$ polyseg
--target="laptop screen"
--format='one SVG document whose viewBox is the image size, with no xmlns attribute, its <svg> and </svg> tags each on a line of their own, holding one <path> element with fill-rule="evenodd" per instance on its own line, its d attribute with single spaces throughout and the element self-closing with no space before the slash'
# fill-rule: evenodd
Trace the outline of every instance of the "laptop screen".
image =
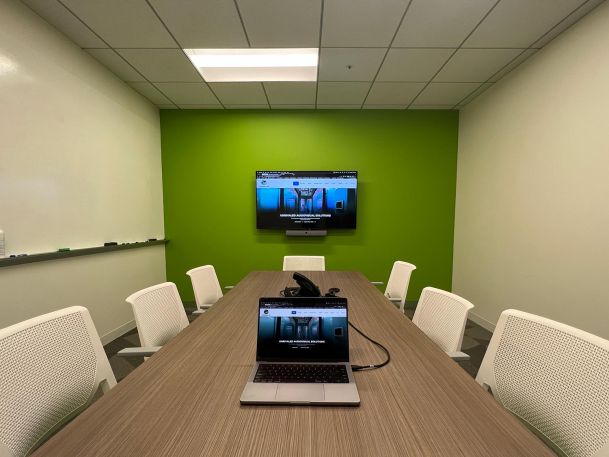
<svg viewBox="0 0 609 457">
<path fill-rule="evenodd" d="M 322 362 L 349 362 L 347 299 L 340 297 L 321 297 L 311 298 L 281 297 L 279 298 L 261 298 L 259 304 L 257 351 L 257 361 Z"/>
</svg>

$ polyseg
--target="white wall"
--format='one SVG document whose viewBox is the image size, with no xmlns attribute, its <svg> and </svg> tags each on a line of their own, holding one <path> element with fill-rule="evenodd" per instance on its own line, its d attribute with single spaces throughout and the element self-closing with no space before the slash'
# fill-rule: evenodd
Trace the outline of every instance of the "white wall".
<svg viewBox="0 0 609 457">
<path fill-rule="evenodd" d="M 501 311 L 507 308 L 516 308 L 558 320 L 609 339 L 609 177 L 609 3 L 604 3 L 463 110 L 460 117 L 453 289 L 475 303 L 474 318 L 490 327 L 495 324 Z"/>
<path fill-rule="evenodd" d="M 73 248 L 98 246 L 107 241 L 124 242 L 164 237 L 163 221 L 159 117 L 157 109 L 21 3 L 13 0 L 0 0 L 0 229 L 5 230 L 7 254 L 47 252 L 63 247 Z M 123 298 L 137 289 L 165 280 L 164 248 L 161 246 L 18 266 L 0 268 L 0 327 L 61 307 L 78 304 L 89 307 L 99 332 L 107 340 L 132 326 L 132 313 Z"/>
</svg>

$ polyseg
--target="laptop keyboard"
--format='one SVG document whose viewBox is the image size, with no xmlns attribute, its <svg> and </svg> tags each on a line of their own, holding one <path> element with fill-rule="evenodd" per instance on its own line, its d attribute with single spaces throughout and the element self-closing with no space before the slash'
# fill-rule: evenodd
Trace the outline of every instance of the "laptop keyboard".
<svg viewBox="0 0 609 457">
<path fill-rule="evenodd" d="M 345 365 L 324 365 L 308 364 L 304 365 L 296 364 L 260 364 L 257 371 L 253 382 L 270 383 L 274 383 L 278 382 L 285 383 L 348 383 L 349 380 Z"/>
</svg>

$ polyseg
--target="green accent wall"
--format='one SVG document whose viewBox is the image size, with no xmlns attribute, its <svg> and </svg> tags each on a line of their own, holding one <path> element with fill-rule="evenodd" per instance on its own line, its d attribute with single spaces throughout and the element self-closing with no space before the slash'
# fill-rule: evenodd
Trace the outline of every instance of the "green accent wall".
<svg viewBox="0 0 609 457">
<path fill-rule="evenodd" d="M 193 293 L 186 270 L 209 263 L 215 266 L 221 285 L 234 285 L 251 270 L 281 270 L 283 255 L 325 255 L 327 270 L 360 270 L 372 281 L 387 281 L 393 262 L 400 259 L 417 265 L 410 284 L 408 299 L 417 299 L 423 287 L 432 286 L 451 290 L 457 153 L 458 111 L 365 110 L 361 111 L 261 111 L 161 110 L 161 121 L 165 232 L 170 242 L 166 247 L 167 279 L 178 284 L 183 301 L 193 301 Z M 355 230 L 329 231 L 327 238 L 286 237 L 284 231 L 256 230 L 255 225 L 255 170 L 357 170 L 359 174 L 357 226 Z"/>
</svg>

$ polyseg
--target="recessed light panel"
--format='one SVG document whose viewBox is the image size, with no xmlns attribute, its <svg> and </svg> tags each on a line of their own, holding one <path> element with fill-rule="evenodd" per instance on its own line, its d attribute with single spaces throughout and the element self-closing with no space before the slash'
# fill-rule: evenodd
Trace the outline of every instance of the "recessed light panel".
<svg viewBox="0 0 609 457">
<path fill-rule="evenodd" d="M 317 77 L 318 55 L 318 48 L 294 48 L 280 49 L 275 48 L 271 49 L 184 49 L 193 64 L 207 82 L 241 82 L 264 81 L 316 81 Z"/>
</svg>

